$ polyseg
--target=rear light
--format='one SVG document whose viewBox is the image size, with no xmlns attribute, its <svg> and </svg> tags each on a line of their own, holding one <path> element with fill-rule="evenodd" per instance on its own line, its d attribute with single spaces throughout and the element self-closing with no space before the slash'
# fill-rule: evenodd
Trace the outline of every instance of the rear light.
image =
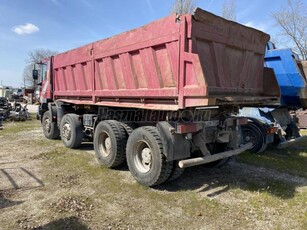
<svg viewBox="0 0 307 230">
<path fill-rule="evenodd" d="M 278 131 L 278 127 L 270 127 L 268 128 L 267 129 L 267 134 L 273 134 L 277 132 Z"/>
<path fill-rule="evenodd" d="M 198 131 L 202 129 L 202 125 L 200 124 L 194 123 L 191 123 L 187 124 L 177 124 L 176 127 L 176 133 L 182 134 L 187 133 L 193 133 Z"/>
<path fill-rule="evenodd" d="M 244 117 L 238 117 L 237 121 L 237 125 L 244 125 L 248 124 L 248 118 Z"/>
</svg>

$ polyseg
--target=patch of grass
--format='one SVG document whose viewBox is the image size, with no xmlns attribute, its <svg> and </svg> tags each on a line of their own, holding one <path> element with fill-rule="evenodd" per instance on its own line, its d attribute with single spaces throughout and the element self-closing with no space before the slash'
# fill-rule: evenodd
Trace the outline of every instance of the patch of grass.
<svg viewBox="0 0 307 230">
<path fill-rule="evenodd" d="M 275 149 L 267 149 L 264 153 L 260 154 L 255 154 L 250 152 L 246 152 L 237 156 L 236 159 L 242 162 L 258 166 L 275 169 L 300 176 L 307 177 L 307 167 L 306 169 L 307 161 L 307 147 L 305 143 L 300 143 L 294 147 L 290 147 L 286 149 L 279 150 Z"/>
<path fill-rule="evenodd" d="M 14 135 L 17 133 L 25 131 L 29 131 L 33 129 L 33 128 L 37 128 L 40 127 L 40 122 L 33 117 L 35 117 L 32 113 L 31 116 L 32 117 L 30 120 L 22 121 L 5 121 L 3 124 L 3 130 L 0 130 L 0 136 L 4 136 Z"/>
<path fill-rule="evenodd" d="M 63 147 L 60 148 L 54 149 L 48 152 L 41 153 L 35 156 L 31 157 L 31 159 L 43 159 L 47 160 L 57 158 L 64 154 L 69 150 Z"/>
<path fill-rule="evenodd" d="M 297 194 L 296 189 L 296 185 L 290 183 L 286 183 L 278 180 L 266 179 L 265 181 L 249 180 L 245 183 L 247 184 L 241 186 L 241 189 L 246 189 L 253 192 L 269 194 L 282 199 L 288 199 L 292 198 Z"/>
<path fill-rule="evenodd" d="M 252 164 L 258 166 L 266 167 L 282 171 L 300 176 L 307 177 L 307 142 L 299 142 L 293 146 L 283 149 L 277 150 L 274 146 L 270 146 L 266 151 L 261 154 L 255 154 L 248 152 L 241 154 L 236 157 L 240 161 L 245 163 Z M 307 130 L 301 130 L 301 135 L 307 135 Z"/>
</svg>

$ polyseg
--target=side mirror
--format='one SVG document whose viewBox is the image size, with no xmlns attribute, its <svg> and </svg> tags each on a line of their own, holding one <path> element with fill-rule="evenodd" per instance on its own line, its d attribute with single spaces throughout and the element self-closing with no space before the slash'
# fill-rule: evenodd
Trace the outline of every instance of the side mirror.
<svg viewBox="0 0 307 230">
<path fill-rule="evenodd" d="M 35 68 L 32 72 L 33 81 L 34 80 L 38 80 L 38 70 L 35 70 Z"/>
</svg>

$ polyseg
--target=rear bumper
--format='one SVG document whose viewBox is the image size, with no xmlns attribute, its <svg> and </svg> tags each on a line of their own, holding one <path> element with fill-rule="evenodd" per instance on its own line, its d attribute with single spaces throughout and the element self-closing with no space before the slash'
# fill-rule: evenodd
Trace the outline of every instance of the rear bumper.
<svg viewBox="0 0 307 230">
<path fill-rule="evenodd" d="M 293 139 L 287 140 L 289 141 L 282 142 L 277 145 L 277 149 L 281 149 L 286 148 L 295 144 L 301 141 L 305 141 L 307 140 L 307 136 L 303 136 Z"/>
</svg>

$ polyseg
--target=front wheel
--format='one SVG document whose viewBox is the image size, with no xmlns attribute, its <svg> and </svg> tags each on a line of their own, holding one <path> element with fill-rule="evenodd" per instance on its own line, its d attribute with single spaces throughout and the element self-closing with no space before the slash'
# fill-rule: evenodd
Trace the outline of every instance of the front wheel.
<svg viewBox="0 0 307 230">
<path fill-rule="evenodd" d="M 65 147 L 73 149 L 77 148 L 81 145 L 83 137 L 83 127 L 78 115 L 76 114 L 68 114 L 64 115 L 61 121 L 60 129 L 61 133 L 61 138 Z"/>
<path fill-rule="evenodd" d="M 163 153 L 163 148 L 161 138 L 158 131 L 156 127 L 146 126 L 137 129 L 133 131 L 128 140 L 126 153 L 127 155 L 127 163 L 130 171 L 134 178 L 141 184 L 147 186 L 154 186 L 160 184 L 164 182 L 169 178 L 173 168 L 173 162 L 167 162 Z"/>
<path fill-rule="evenodd" d="M 46 111 L 43 116 L 42 121 L 42 125 L 44 134 L 47 139 L 59 139 L 60 135 L 60 131 L 57 126 L 56 122 L 54 122 L 52 121 L 52 117 L 50 111 Z"/>
</svg>

